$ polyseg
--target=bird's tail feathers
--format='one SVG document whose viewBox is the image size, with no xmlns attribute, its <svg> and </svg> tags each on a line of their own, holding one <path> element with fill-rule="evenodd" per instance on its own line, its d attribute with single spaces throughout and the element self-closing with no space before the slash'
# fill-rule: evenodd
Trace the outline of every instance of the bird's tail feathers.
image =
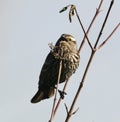
<svg viewBox="0 0 120 122">
<path fill-rule="evenodd" d="M 54 94 L 54 88 L 52 87 L 45 89 L 39 89 L 32 99 L 31 98 L 31 103 L 37 103 L 41 101 L 42 100 L 52 97 Z"/>
</svg>

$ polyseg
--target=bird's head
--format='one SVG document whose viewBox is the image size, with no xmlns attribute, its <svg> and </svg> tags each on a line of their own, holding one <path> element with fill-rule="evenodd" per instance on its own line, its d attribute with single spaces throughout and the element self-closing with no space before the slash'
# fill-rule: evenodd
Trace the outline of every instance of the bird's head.
<svg viewBox="0 0 120 122">
<path fill-rule="evenodd" d="M 60 44 L 68 47 L 69 49 L 74 51 L 77 50 L 77 46 L 75 38 L 71 35 L 69 34 L 62 34 L 60 38 L 58 40 L 56 44 L 56 46 L 60 45 Z"/>
</svg>

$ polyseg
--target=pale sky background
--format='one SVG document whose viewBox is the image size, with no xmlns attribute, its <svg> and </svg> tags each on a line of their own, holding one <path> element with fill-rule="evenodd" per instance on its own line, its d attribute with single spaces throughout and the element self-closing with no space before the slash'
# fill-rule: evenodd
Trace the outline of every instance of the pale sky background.
<svg viewBox="0 0 120 122">
<path fill-rule="evenodd" d="M 0 122 L 48 122 L 52 108 L 53 98 L 43 101 L 37 104 L 31 104 L 30 100 L 33 96 L 37 90 L 37 85 L 40 71 L 46 57 L 50 50 L 47 44 L 51 42 L 55 43 L 62 33 L 68 33 L 73 35 L 76 39 L 79 46 L 83 37 L 83 33 L 75 16 L 73 19 L 73 23 L 70 25 L 68 18 L 68 11 L 67 11 L 59 15 L 59 10 L 65 6 L 71 3 L 76 5 L 79 14 L 86 30 L 99 4 L 100 0 L 90 0 L 92 1 L 84 0 L 46 0 L 42 1 L 38 0 L 0 0 L 0 75 Z M 84 86 L 77 102 L 75 109 L 79 107 L 79 111 L 70 119 L 70 122 L 120 122 L 120 58 L 119 54 L 120 46 L 120 27 L 106 45 L 100 50 L 96 54 L 93 61 L 88 73 Z M 66 111 L 64 105 L 65 102 L 69 108 L 77 89 L 88 59 L 90 54 L 90 49 L 87 44 L 81 52 L 81 60 L 79 68 L 75 74 L 71 78 L 69 85 L 67 89 L 67 95 L 63 101 L 59 109 L 55 118 L 55 122 L 64 122 L 66 115 Z M 109 35 L 112 30 L 120 21 L 120 0 L 115 0 L 115 2 L 106 26 L 102 36 L 101 41 L 105 39 Z M 102 11 L 96 21 L 94 25 L 90 34 L 89 38 L 93 45 L 97 36 L 105 15 L 106 11 L 109 6 L 111 0 L 104 0 Z M 63 84 L 59 86 L 62 88 Z"/>
</svg>

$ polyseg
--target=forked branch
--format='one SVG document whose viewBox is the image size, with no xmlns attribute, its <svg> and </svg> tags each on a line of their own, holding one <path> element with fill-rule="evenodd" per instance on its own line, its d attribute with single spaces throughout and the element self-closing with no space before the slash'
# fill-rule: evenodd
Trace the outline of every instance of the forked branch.
<svg viewBox="0 0 120 122">
<path fill-rule="evenodd" d="M 87 73 L 89 69 L 90 65 L 92 61 L 96 51 L 97 51 L 96 48 L 100 39 L 101 36 L 106 23 L 110 12 L 114 2 L 114 0 L 112 0 L 110 4 L 109 8 L 104 21 L 99 34 L 95 44 L 94 47 L 95 50 L 92 50 L 92 52 L 87 65 L 85 71 L 83 75 L 83 77 L 81 81 L 78 89 L 73 101 L 69 111 L 67 114 L 67 116 L 65 122 L 68 122 L 72 114 L 75 104 L 77 101 L 79 95 L 81 91 L 81 90 L 83 87 Z"/>
<path fill-rule="evenodd" d="M 103 47 L 110 38 L 120 26 L 120 22 L 114 29 L 108 37 L 95 49 L 98 50 L 102 48 L 100 47 Z"/>
</svg>

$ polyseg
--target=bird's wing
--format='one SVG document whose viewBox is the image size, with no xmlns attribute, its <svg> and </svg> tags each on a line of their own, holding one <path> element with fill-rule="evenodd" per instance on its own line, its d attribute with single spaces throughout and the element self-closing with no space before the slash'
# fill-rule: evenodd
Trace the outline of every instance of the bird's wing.
<svg viewBox="0 0 120 122">
<path fill-rule="evenodd" d="M 44 64 L 43 65 L 42 70 L 41 68 L 41 72 L 39 78 L 39 87 L 43 87 L 41 86 L 46 85 L 52 84 L 52 81 L 54 84 L 55 80 L 57 83 L 56 79 L 57 81 L 56 77 L 57 79 L 56 75 L 58 75 L 59 63 L 58 65 L 59 61 L 56 61 L 56 60 L 53 55 L 52 52 L 50 52 L 47 57 Z"/>
</svg>

